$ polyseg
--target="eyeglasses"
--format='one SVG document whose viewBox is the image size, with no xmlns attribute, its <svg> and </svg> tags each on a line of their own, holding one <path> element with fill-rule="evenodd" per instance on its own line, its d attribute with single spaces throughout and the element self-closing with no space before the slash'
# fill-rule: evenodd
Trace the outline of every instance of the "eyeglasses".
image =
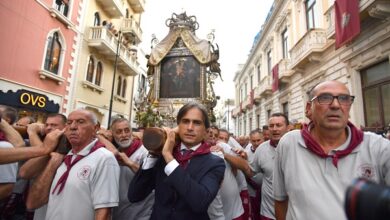
<svg viewBox="0 0 390 220">
<path fill-rule="evenodd" d="M 328 105 L 332 103 L 335 98 L 337 99 L 340 105 L 343 105 L 348 106 L 352 104 L 354 100 L 355 96 L 346 95 L 342 95 L 334 96 L 330 94 L 322 94 L 312 98 L 311 101 L 312 103 L 316 98 L 318 102 L 318 103 L 322 105 Z"/>
</svg>

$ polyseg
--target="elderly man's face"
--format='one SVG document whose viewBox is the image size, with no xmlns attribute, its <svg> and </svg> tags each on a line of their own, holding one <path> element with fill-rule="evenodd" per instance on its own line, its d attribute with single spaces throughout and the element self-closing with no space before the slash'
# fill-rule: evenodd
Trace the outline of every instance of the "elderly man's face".
<svg viewBox="0 0 390 220">
<path fill-rule="evenodd" d="M 84 147 L 90 143 L 96 135 L 96 131 L 98 130 L 98 125 L 94 124 L 91 118 L 90 113 L 84 110 L 76 110 L 69 114 L 66 126 L 65 133 L 66 136 L 72 146 L 73 147 L 77 147 L 79 148 Z"/>
<path fill-rule="evenodd" d="M 206 134 L 206 129 L 202 113 L 199 109 L 195 108 L 191 108 L 193 109 L 188 110 L 186 114 L 183 116 L 179 122 L 178 126 L 179 132 L 179 136 L 184 145 L 188 147 L 192 147 L 200 143 L 204 138 Z"/>
<path fill-rule="evenodd" d="M 311 115 L 311 119 L 315 125 L 327 130 L 332 129 L 344 129 L 347 125 L 349 117 L 349 113 L 351 105 L 340 104 L 337 98 L 334 98 L 332 102 L 329 104 L 320 103 L 319 98 L 315 98 L 315 99 L 307 104 L 306 108 L 307 112 Z M 314 97 L 321 97 L 321 95 L 328 94 L 334 96 L 345 95 L 349 95 L 350 93 L 347 87 L 343 84 L 339 82 L 335 81 L 329 81 L 323 83 L 319 85 L 315 88 Z"/>
<path fill-rule="evenodd" d="M 130 126 L 128 121 L 119 121 L 121 122 L 115 123 L 112 127 L 112 134 L 115 141 L 120 147 L 129 147 L 130 143 L 131 145 L 132 138 L 132 134 Z"/>
</svg>

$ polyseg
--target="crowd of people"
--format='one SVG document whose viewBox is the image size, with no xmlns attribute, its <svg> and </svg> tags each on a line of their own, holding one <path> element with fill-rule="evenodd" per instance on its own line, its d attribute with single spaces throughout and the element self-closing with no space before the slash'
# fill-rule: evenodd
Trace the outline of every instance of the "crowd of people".
<svg viewBox="0 0 390 220">
<path fill-rule="evenodd" d="M 144 146 L 142 132 L 134 132 L 127 118 L 114 117 L 109 129 L 101 128 L 95 114 L 85 109 L 76 109 L 67 116 L 60 114 L 49 114 L 44 124 L 37 123 L 32 117 L 17 118 L 17 112 L 10 107 L 0 106 L 0 219 L 36 219 L 59 220 L 72 219 L 81 220 L 96 219 L 173 220 L 208 219 L 216 220 L 321 219 L 347 219 L 343 207 L 346 190 L 353 180 L 360 177 L 382 184 L 390 185 L 390 141 L 380 135 L 362 131 L 349 122 L 349 112 L 354 99 L 345 85 L 337 81 L 326 81 L 317 85 L 310 91 L 305 111 L 310 122 L 301 129 L 294 129 L 287 116 L 281 113 L 273 113 L 268 120 L 268 124 L 251 131 L 248 137 L 235 135 L 224 129 L 211 125 L 205 106 L 195 102 L 186 103 L 177 113 L 177 128 L 162 128 L 166 137 L 160 149 Z"/>
</svg>

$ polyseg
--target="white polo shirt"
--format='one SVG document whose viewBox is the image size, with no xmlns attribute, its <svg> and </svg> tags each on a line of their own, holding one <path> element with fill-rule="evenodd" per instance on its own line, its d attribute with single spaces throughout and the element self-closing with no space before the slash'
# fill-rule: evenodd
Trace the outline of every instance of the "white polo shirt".
<svg viewBox="0 0 390 220">
<path fill-rule="evenodd" d="M 314 154 L 307 148 L 299 130 L 288 133 L 282 137 L 278 145 L 275 162 L 274 183 L 273 187 L 274 191 L 275 200 L 282 201 L 288 199 L 288 207 L 286 219 L 313 220 L 311 219 L 322 220 L 336 219 L 338 220 L 347 219 L 343 207 L 346 190 L 355 178 L 364 177 L 376 182 L 390 184 L 390 141 L 387 140 L 373 133 L 365 132 L 363 142 L 359 145 L 348 155 L 338 160 L 338 168 L 334 166 L 331 158 L 322 158 Z M 351 138 L 349 134 L 347 141 L 342 145 L 328 154 L 332 154 L 336 151 L 346 149 L 350 142 Z"/>
<path fill-rule="evenodd" d="M 246 154 L 247 152 L 248 160 L 249 164 L 251 164 L 254 159 L 255 152 L 252 152 L 251 147 L 253 146 L 250 144 L 248 144 L 245 149 Z M 257 185 L 258 183 L 259 187 L 262 183 L 263 174 L 260 172 L 256 174 L 251 178 Z M 250 197 L 256 197 L 256 191 L 248 182 L 248 190 Z"/>
<path fill-rule="evenodd" d="M 17 174 L 18 164 L 17 162 L 13 163 L 9 163 L 0 165 L 0 183 L 15 183 L 16 181 Z M 14 146 L 10 143 L 6 141 L 0 141 L 0 149 L 14 148 L 12 147 Z"/>
<path fill-rule="evenodd" d="M 59 167 L 52 183 L 50 191 L 46 220 L 66 220 L 70 219 L 75 220 L 93 220 L 95 217 L 95 209 L 110 207 L 114 207 L 118 205 L 119 197 L 119 166 L 116 159 L 112 153 L 106 149 L 102 147 L 93 152 L 76 163 L 71 169 L 63 191 L 57 195 L 58 188 L 53 195 L 52 192 L 59 179 L 66 170 L 66 166 L 64 162 Z M 95 140 L 77 154 L 86 155 L 94 145 L 97 140 Z M 68 155 L 72 154 L 71 150 Z M 73 155 L 73 159 L 77 158 Z"/>
<path fill-rule="evenodd" d="M 244 212 L 240 195 L 240 189 L 237 182 L 236 177 L 232 171 L 231 165 L 225 160 L 226 169 L 225 170 L 224 177 L 223 181 L 221 185 L 220 192 L 224 213 L 226 219 L 233 219 L 241 216 Z M 236 155 L 232 150 L 232 149 L 228 144 L 224 143 L 218 143 L 217 145 L 222 147 L 224 152 L 231 155 Z"/>
<path fill-rule="evenodd" d="M 221 197 L 221 189 L 219 189 L 217 195 L 209 206 L 207 211 L 209 216 L 210 220 L 224 220 L 226 219 L 224 214 L 223 205 Z M 213 151 L 215 152 L 210 152 L 213 154 L 222 158 L 224 158 L 224 157 L 223 153 L 219 151 L 217 152 Z"/>
<path fill-rule="evenodd" d="M 146 220 L 150 219 L 152 211 L 152 207 L 154 203 L 154 191 L 148 195 L 145 199 L 136 203 L 130 203 L 128 199 L 128 192 L 129 186 L 135 174 L 129 167 L 125 166 L 120 166 L 119 191 L 119 205 L 113 209 L 113 219 L 116 220 L 129 219 Z M 128 158 L 136 163 L 140 165 L 143 160 L 147 157 L 148 153 L 147 149 L 142 145 Z"/>
<path fill-rule="evenodd" d="M 270 141 L 268 140 L 260 145 L 256 150 L 254 157 L 250 165 L 254 173 L 263 173 L 263 178 L 261 190 L 261 208 L 260 215 L 273 219 L 275 219 L 274 198 L 272 185 L 273 181 L 274 161 L 276 152 L 276 148 L 270 145 Z"/>
</svg>

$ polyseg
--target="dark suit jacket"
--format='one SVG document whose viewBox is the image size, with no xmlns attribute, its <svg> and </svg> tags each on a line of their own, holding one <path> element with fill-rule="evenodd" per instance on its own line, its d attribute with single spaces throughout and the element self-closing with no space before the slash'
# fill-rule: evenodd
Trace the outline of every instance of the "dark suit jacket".
<svg viewBox="0 0 390 220">
<path fill-rule="evenodd" d="M 153 220 L 204 220 L 209 219 L 207 212 L 208 207 L 217 194 L 224 175 L 225 165 L 223 159 L 211 154 L 206 154 L 193 157 L 185 169 L 179 166 L 168 176 L 165 174 L 164 169 L 166 165 L 165 161 L 161 156 L 158 160 L 156 164 L 153 168 L 145 170 L 139 169 L 129 186 L 128 196 L 130 202 L 136 202 L 142 200 L 155 188 L 155 202 L 151 218 Z"/>
</svg>

